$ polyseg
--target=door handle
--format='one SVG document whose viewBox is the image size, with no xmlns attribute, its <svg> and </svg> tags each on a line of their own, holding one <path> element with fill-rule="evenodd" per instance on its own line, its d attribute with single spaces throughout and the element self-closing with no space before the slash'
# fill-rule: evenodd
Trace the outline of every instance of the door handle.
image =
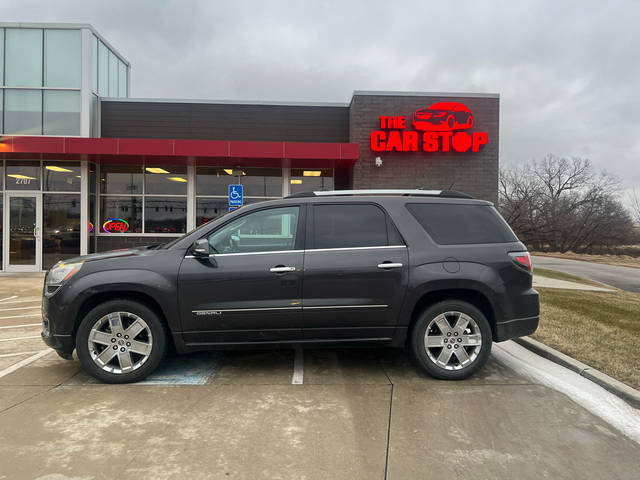
<svg viewBox="0 0 640 480">
<path fill-rule="evenodd" d="M 275 273 L 280 273 L 291 272 L 296 270 L 296 267 L 282 266 L 278 266 L 270 268 L 270 272 Z"/>
<path fill-rule="evenodd" d="M 385 263 L 381 263 L 377 265 L 377 268 L 384 269 L 388 269 L 399 268 L 403 267 L 403 264 L 401 263 L 397 263 L 387 262 Z"/>
</svg>

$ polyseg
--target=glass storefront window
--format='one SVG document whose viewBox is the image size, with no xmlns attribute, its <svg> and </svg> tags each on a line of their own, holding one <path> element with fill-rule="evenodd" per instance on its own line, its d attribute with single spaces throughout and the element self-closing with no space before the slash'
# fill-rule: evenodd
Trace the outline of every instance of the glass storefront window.
<svg viewBox="0 0 640 480">
<path fill-rule="evenodd" d="M 304 191 L 327 190 L 332 190 L 334 186 L 333 169 L 310 169 L 291 169 L 290 186 L 290 193 L 295 193 Z"/>
<path fill-rule="evenodd" d="M 102 165 L 100 169 L 100 192 L 104 194 L 143 194 L 143 179 L 142 166 L 138 165 Z"/>
<path fill-rule="evenodd" d="M 107 47 L 101 42 L 99 42 L 98 49 L 98 92 L 100 96 L 108 96 L 108 89 L 109 73 L 108 69 L 109 63 L 108 59 L 109 51 Z"/>
<path fill-rule="evenodd" d="M 278 168 L 241 168 L 219 167 L 208 167 L 202 166 L 197 168 L 196 173 L 196 189 L 197 195 L 207 195 L 216 196 L 228 194 L 228 185 L 241 183 L 240 184 L 244 185 L 244 196 L 275 197 L 282 197 L 282 170 Z"/>
<path fill-rule="evenodd" d="M 186 232 L 187 202 L 187 198 L 171 197 L 155 197 L 145 196 L 145 227 L 144 229 L 145 233 L 171 233 L 180 234 Z"/>
<path fill-rule="evenodd" d="M 145 194 L 175 195 L 187 195 L 187 171 L 186 166 L 145 166 Z"/>
<path fill-rule="evenodd" d="M 92 55 L 92 89 L 93 93 L 98 93 L 98 40 L 96 36 L 92 35 L 91 39 Z"/>
<path fill-rule="evenodd" d="M 118 66 L 118 97 L 127 97 L 127 67 L 125 63 L 119 61 Z"/>
<path fill-rule="evenodd" d="M 17 90 L 5 89 L 5 102 L 4 129 L 6 134 L 27 135 L 42 135 L 42 91 L 38 90 Z"/>
<path fill-rule="evenodd" d="M 118 97 L 118 63 L 119 61 L 117 57 L 113 52 L 109 51 L 109 82 L 108 93 L 109 97 Z"/>
<path fill-rule="evenodd" d="M 17 160 L 9 160 L 6 164 L 6 190 L 40 190 L 40 163 L 38 162 Z"/>
<path fill-rule="evenodd" d="M 0 133 L 4 132 L 3 123 L 4 114 L 3 116 L 4 105 L 4 90 L 0 90 Z"/>
<path fill-rule="evenodd" d="M 43 33 L 42 29 L 27 29 L 7 28 L 5 33 L 6 37 L 5 54 L 5 86 L 31 87 L 38 87 L 42 86 L 42 61 Z"/>
<path fill-rule="evenodd" d="M 5 28 L 0 28 L 0 78 L 4 86 L 4 32 Z M 2 132 L 1 128 L 1 124 L 0 127 L 0 132 Z"/>
<path fill-rule="evenodd" d="M 51 87 L 80 88 L 81 84 L 81 30 L 62 30 L 48 29 L 44 31 L 44 86 Z"/>
<path fill-rule="evenodd" d="M 65 135 L 76 136 L 80 135 L 80 113 L 81 105 L 79 91 L 52 91 L 44 91 L 44 116 L 43 135 Z"/>
<path fill-rule="evenodd" d="M 142 233 L 142 201 L 143 197 L 111 196 L 102 196 L 100 199 L 100 210 L 101 216 L 99 229 L 100 233 L 118 234 L 125 233 Z"/>
<path fill-rule="evenodd" d="M 80 194 L 43 194 L 43 217 L 42 258 L 43 268 L 49 268 L 59 261 L 80 255 Z"/>
<path fill-rule="evenodd" d="M 54 161 L 44 162 L 42 170 L 43 186 L 43 190 L 52 191 L 60 191 L 79 192 L 81 187 L 81 168 L 79 163 L 75 162 Z"/>
<path fill-rule="evenodd" d="M 203 197 L 198 197 L 196 200 L 196 226 L 199 226 L 229 212 L 228 197 L 209 198 Z M 244 198 L 244 205 L 261 202 L 261 201 L 270 200 L 267 198 Z"/>
</svg>

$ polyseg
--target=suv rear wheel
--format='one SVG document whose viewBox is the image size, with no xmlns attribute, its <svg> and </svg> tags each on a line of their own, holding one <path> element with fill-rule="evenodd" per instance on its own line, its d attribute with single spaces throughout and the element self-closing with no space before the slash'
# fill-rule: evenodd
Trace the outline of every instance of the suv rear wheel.
<svg viewBox="0 0 640 480">
<path fill-rule="evenodd" d="M 76 347 L 78 356 L 85 370 L 94 377 L 106 383 L 127 383 L 141 380 L 154 371 L 166 354 L 167 346 L 167 338 L 164 326 L 156 313 L 144 304 L 126 299 L 119 299 L 106 302 L 94 308 L 80 323 L 76 336 Z"/>
<path fill-rule="evenodd" d="M 480 369 L 486 362 L 491 351 L 492 339 L 491 331 L 488 321 L 481 311 L 473 305 L 463 301 L 451 300 L 437 303 L 423 311 L 413 328 L 411 335 L 411 350 L 421 367 L 434 378 L 449 380 L 465 379 Z"/>
</svg>

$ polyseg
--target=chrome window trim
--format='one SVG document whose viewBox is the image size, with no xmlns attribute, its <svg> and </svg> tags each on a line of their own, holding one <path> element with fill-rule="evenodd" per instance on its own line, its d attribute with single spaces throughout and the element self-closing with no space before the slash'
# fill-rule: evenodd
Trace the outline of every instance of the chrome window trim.
<svg viewBox="0 0 640 480">
<path fill-rule="evenodd" d="M 383 246 L 378 246 L 356 247 L 342 247 L 328 248 L 308 249 L 304 251 L 309 252 L 316 252 L 333 251 L 337 251 L 344 250 L 342 251 L 359 250 L 366 250 L 383 249 L 406 248 L 406 245 L 394 245 L 390 246 L 387 245 Z"/>
<path fill-rule="evenodd" d="M 233 256 L 256 255 L 272 254 L 295 253 L 317 252 L 334 251 L 366 250 L 381 249 L 407 248 L 406 245 L 395 245 L 391 246 L 380 246 L 358 247 L 342 247 L 332 248 L 316 249 L 294 250 L 269 251 L 257 252 L 247 252 L 216 254 L 210 254 L 209 257 L 224 257 Z M 196 258 L 194 255 L 187 255 L 183 258 Z"/>
</svg>

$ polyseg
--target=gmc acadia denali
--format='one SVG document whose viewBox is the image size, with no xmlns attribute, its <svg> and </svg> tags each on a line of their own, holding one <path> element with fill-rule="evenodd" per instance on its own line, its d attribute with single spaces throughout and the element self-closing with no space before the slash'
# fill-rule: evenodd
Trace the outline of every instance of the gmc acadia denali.
<svg viewBox="0 0 640 480">
<path fill-rule="evenodd" d="M 419 365 L 429 374 L 440 379 L 464 379 L 478 370 L 488 359 L 492 343 L 535 332 L 539 318 L 538 294 L 532 287 L 532 267 L 529 254 L 491 203 L 454 191 L 400 190 L 309 192 L 246 206 L 207 223 L 168 244 L 88 255 L 56 264 L 46 275 L 43 297 L 43 340 L 64 358 L 71 359 L 74 348 L 85 370 L 102 382 L 119 383 L 139 381 L 156 369 L 170 347 L 181 353 L 232 346 L 334 345 L 407 347 Z"/>
</svg>

